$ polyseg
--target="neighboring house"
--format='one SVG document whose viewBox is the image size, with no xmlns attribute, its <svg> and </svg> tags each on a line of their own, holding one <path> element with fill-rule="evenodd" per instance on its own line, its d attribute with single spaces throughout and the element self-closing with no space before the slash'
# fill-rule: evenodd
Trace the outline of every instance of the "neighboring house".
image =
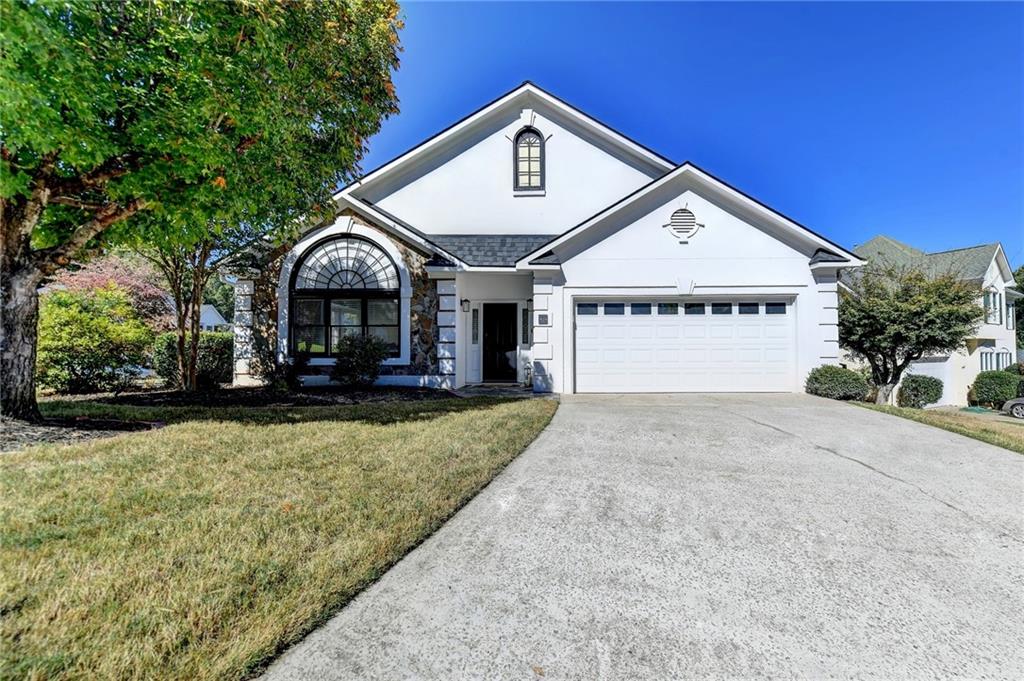
<svg viewBox="0 0 1024 681">
<path fill-rule="evenodd" d="M 932 376 L 943 380 L 944 390 L 939 405 L 966 405 L 970 387 L 980 371 L 1003 369 L 1016 361 L 1015 305 L 1024 295 L 1017 291 L 1011 268 L 1003 249 L 999 243 L 981 245 L 933 253 L 926 253 L 888 237 L 879 235 L 852 251 L 866 261 L 889 263 L 897 266 L 914 267 L 933 274 L 953 272 L 978 287 L 978 303 L 985 308 L 985 318 L 963 350 L 947 355 L 928 357 L 912 364 L 907 372 Z"/>
<path fill-rule="evenodd" d="M 201 305 L 200 325 L 202 331 L 230 331 L 231 325 L 212 304 L 205 304 Z"/>
<path fill-rule="evenodd" d="M 260 381 L 269 362 L 308 357 L 308 382 L 325 382 L 332 362 L 331 348 L 344 334 L 374 335 L 390 343 L 392 355 L 384 364 L 381 384 L 453 387 L 484 382 L 530 382 L 536 391 L 577 392 L 766 391 L 801 392 L 806 374 L 817 365 L 838 363 L 837 272 L 863 264 L 859 257 L 688 162 L 677 165 L 532 84 L 527 82 L 336 193 L 337 218 L 306 232 L 287 253 L 236 274 L 236 384 Z"/>
</svg>

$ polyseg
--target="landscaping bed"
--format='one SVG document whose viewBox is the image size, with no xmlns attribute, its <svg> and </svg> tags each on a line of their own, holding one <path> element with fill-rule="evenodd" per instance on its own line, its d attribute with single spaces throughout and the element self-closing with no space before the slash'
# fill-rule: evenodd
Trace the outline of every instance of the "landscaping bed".
<svg viewBox="0 0 1024 681">
<path fill-rule="evenodd" d="M 169 425 L 158 430 L 66 446 L 43 446 L 0 456 L 0 613 L 0 667 L 8 678 L 140 678 L 207 679 L 239 678 L 255 673 L 274 656 L 321 623 L 443 523 L 534 439 L 556 410 L 556 401 L 473 398 L 395 401 L 324 407 L 152 407 L 68 401 L 43 403 L 44 411 L 146 421 L 161 412 Z"/>
<path fill-rule="evenodd" d="M 76 417 L 58 418 L 49 418 L 39 422 L 28 422 L 0 416 L 0 453 L 11 451 L 38 444 L 71 444 L 93 439 L 110 437 L 127 432 L 133 432 L 160 427 L 163 423 L 137 420 L 128 421 L 112 419 Z"/>
</svg>

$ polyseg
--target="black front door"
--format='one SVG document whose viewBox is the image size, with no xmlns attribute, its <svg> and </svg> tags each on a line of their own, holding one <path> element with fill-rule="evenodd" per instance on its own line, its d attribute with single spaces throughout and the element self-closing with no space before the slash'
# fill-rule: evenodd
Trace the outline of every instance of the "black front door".
<svg viewBox="0 0 1024 681">
<path fill-rule="evenodd" d="M 516 317 L 517 305 L 513 303 L 484 303 L 483 308 L 483 381 L 488 382 L 514 382 L 516 378 L 516 362 L 517 334 Z"/>
</svg>

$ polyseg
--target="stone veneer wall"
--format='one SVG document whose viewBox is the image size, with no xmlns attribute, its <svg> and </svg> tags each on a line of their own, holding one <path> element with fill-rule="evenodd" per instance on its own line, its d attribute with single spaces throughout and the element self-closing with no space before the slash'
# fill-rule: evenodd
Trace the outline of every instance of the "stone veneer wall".
<svg viewBox="0 0 1024 681">
<path fill-rule="evenodd" d="M 455 371 L 454 280 L 430 280 L 425 268 L 426 258 L 394 238 L 381 234 L 397 245 L 410 276 L 412 291 L 410 302 L 410 363 L 406 365 L 384 365 L 381 376 L 433 376 L 450 377 L 448 382 L 453 384 Z M 281 265 L 286 257 L 282 255 L 250 278 L 239 278 L 235 286 L 234 358 L 235 362 L 234 385 L 257 385 L 269 381 L 277 374 L 277 349 L 278 287 Z M 329 373 L 328 367 L 310 367 L 309 374 Z M 374 228 L 358 218 L 359 224 Z"/>
</svg>

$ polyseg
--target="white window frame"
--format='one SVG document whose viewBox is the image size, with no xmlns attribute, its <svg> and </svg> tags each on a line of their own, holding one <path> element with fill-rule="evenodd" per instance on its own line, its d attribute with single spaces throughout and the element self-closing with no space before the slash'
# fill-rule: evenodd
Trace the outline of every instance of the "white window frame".
<svg viewBox="0 0 1024 681">
<path fill-rule="evenodd" d="M 990 324 L 1002 324 L 1002 317 L 1001 300 L 1002 296 L 995 289 L 984 292 L 983 301 L 985 312 L 985 323 Z"/>
</svg>

